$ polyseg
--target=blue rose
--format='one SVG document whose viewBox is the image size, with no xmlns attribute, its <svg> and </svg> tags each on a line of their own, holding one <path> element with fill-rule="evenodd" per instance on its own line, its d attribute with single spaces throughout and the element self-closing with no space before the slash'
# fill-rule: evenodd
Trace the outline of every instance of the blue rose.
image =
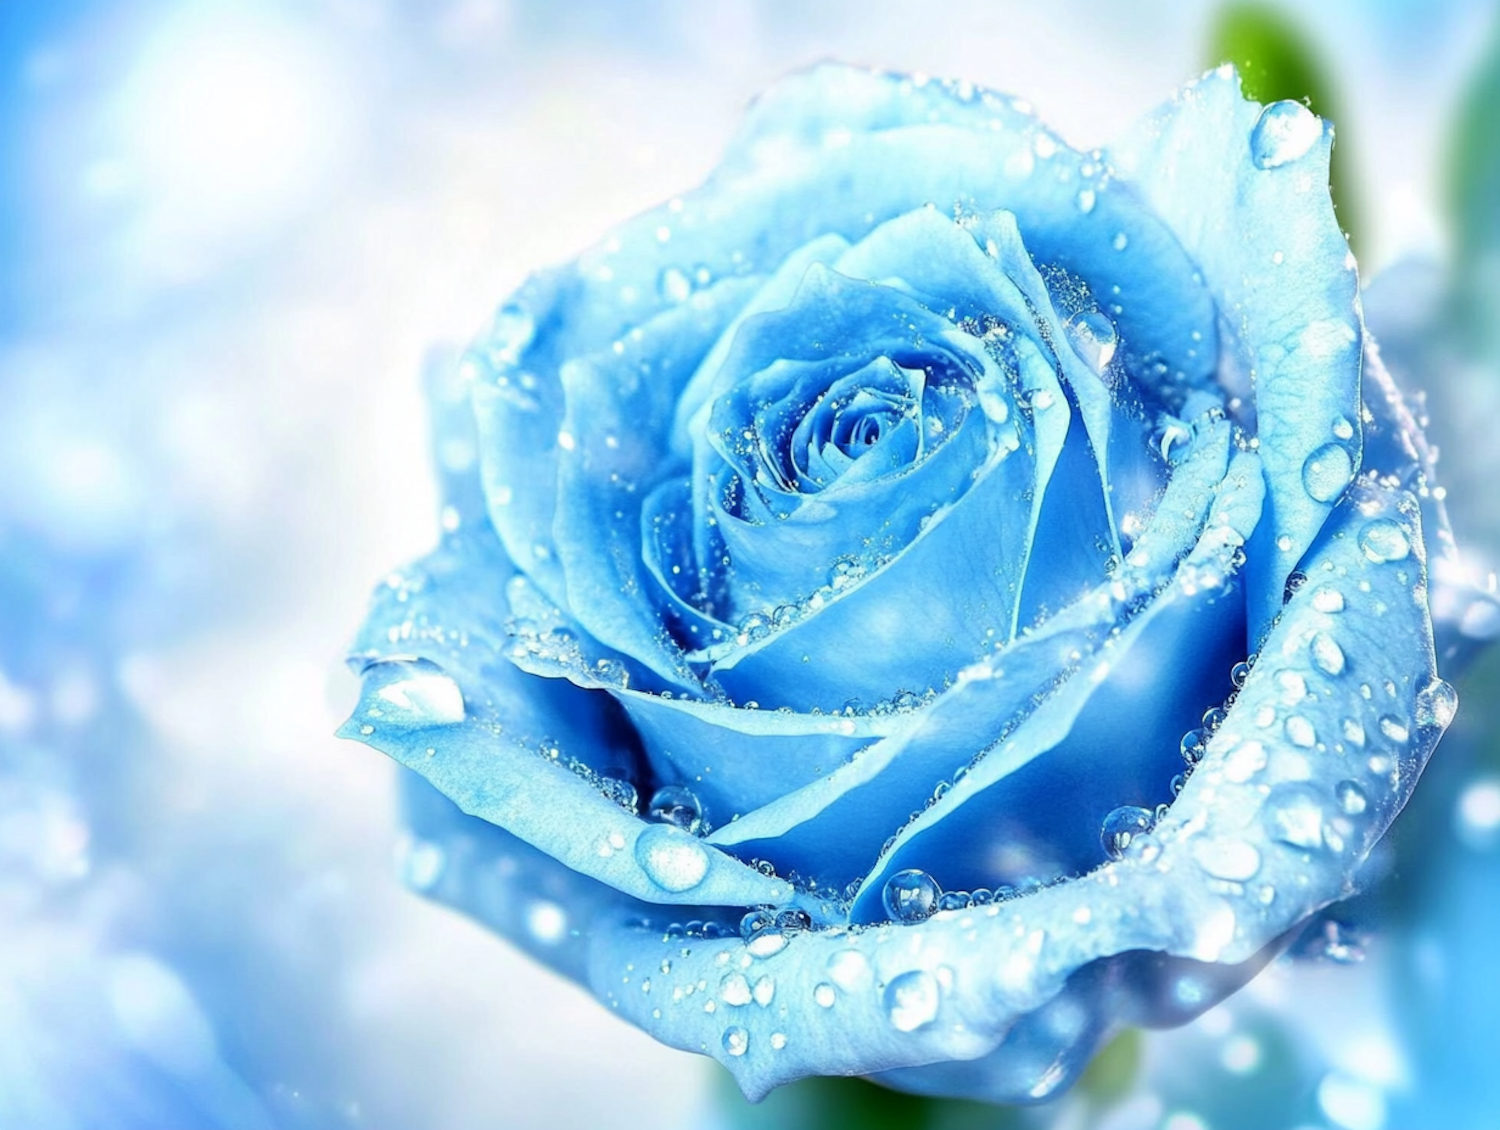
<svg viewBox="0 0 1500 1130">
<path fill-rule="evenodd" d="M 1464 651 L 1463 620 L 1494 618 L 1488 598 L 1427 568 L 1452 554 L 1428 445 L 1362 326 L 1357 271 L 1326 192 L 1331 130 L 1299 103 L 1247 103 L 1228 69 L 1207 75 L 1108 152 L 1076 153 L 1014 100 L 964 85 L 829 66 L 785 80 L 758 101 L 723 164 L 705 186 L 625 225 L 573 264 L 532 277 L 434 392 L 446 531 L 436 552 L 381 587 L 354 652 L 364 695 L 344 730 L 408 766 L 409 880 L 506 934 L 662 1041 L 719 1058 L 751 1097 L 806 1074 L 870 1074 L 908 1091 L 1024 1102 L 1056 1093 L 1120 1027 L 1184 1022 L 1244 983 L 1318 910 L 1352 891 L 1360 865 L 1402 806 L 1456 705 L 1435 658 Z"/>
</svg>

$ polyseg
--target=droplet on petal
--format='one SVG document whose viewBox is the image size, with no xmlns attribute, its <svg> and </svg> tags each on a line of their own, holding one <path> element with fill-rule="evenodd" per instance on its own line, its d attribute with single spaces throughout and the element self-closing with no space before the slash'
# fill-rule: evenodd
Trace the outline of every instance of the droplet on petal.
<svg viewBox="0 0 1500 1130">
<path fill-rule="evenodd" d="M 703 846 L 686 833 L 670 825 L 654 825 L 642 832 L 635 842 L 635 854 L 637 861 L 652 881 L 664 890 L 675 893 L 690 890 L 702 882 L 708 872 L 709 856 Z"/>
<path fill-rule="evenodd" d="M 702 806 L 695 793 L 683 786 L 665 786 L 653 793 L 648 805 L 648 818 L 659 823 L 675 826 L 692 835 L 700 835 L 704 830 L 704 823 Z"/>
<path fill-rule="evenodd" d="M 1323 124 L 1302 102 L 1282 100 L 1265 107 L 1251 133 L 1250 142 L 1252 157 L 1258 169 L 1273 169 L 1294 161 L 1305 155 L 1322 136 Z"/>
<path fill-rule="evenodd" d="M 883 998 L 886 1014 L 893 1027 L 902 1032 L 911 1032 L 932 1022 L 937 1016 L 941 997 L 939 985 L 935 977 L 925 970 L 914 970 L 896 976 L 886 987 Z"/>
<path fill-rule="evenodd" d="M 1096 374 L 1103 374 L 1113 358 L 1118 346 L 1118 335 L 1113 323 L 1101 313 L 1096 310 L 1078 313 L 1069 318 L 1065 328 L 1073 348 Z"/>
<path fill-rule="evenodd" d="M 933 878 L 925 872 L 917 869 L 908 869 L 893 874 L 887 881 L 883 891 L 883 901 L 886 912 L 892 921 L 903 923 L 912 923 L 924 920 L 935 911 L 940 893 L 940 888 Z"/>
<path fill-rule="evenodd" d="M 1152 811 L 1136 806 L 1121 806 L 1111 811 L 1105 818 L 1101 827 L 1101 844 L 1107 856 L 1113 860 L 1121 859 L 1135 837 L 1149 831 L 1153 823 Z"/>
<path fill-rule="evenodd" d="M 1375 563 L 1384 563 L 1405 559 L 1410 551 L 1410 541 L 1405 531 L 1399 523 L 1387 518 L 1378 518 L 1366 524 L 1359 536 L 1359 544 L 1366 558 Z"/>
<path fill-rule="evenodd" d="M 1303 465 L 1302 476 L 1303 485 L 1310 497 L 1319 502 L 1331 502 L 1338 498 L 1353 477 L 1353 463 L 1349 451 L 1342 444 L 1330 442 L 1318 448 L 1308 456 Z"/>
</svg>

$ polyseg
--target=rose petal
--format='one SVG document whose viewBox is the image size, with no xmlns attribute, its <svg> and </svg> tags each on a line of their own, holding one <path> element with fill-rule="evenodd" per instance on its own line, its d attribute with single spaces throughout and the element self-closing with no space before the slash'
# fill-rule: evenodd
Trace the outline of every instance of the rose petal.
<svg viewBox="0 0 1500 1130">
<path fill-rule="evenodd" d="M 1306 485 L 1305 468 L 1321 447 L 1336 442 L 1352 475 L 1360 465 L 1360 368 L 1363 331 L 1355 266 L 1327 191 L 1332 132 L 1299 104 L 1280 103 L 1265 110 L 1242 97 L 1237 75 L 1227 66 L 1204 77 L 1146 120 L 1131 139 L 1111 150 L 1122 172 L 1177 235 L 1216 296 L 1229 330 L 1226 363 L 1252 376 L 1258 444 L 1268 483 L 1267 520 L 1249 551 L 1250 639 L 1258 642 L 1280 610 L 1285 581 L 1317 535 L 1337 499 L 1336 491 Z M 1268 157 L 1280 111 L 1302 130 L 1284 150 Z"/>
</svg>

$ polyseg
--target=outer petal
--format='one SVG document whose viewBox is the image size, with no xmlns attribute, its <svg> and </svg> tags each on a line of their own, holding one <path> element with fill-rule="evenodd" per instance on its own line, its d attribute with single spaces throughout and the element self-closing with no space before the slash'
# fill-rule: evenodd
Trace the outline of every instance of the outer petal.
<svg viewBox="0 0 1500 1130">
<path fill-rule="evenodd" d="M 1259 641 L 1280 609 L 1284 583 L 1313 540 L 1360 463 L 1360 370 L 1363 334 L 1357 273 L 1327 191 L 1332 132 L 1300 104 L 1279 103 L 1265 109 L 1242 98 L 1236 73 L 1227 66 L 1203 78 L 1145 121 L 1134 137 L 1112 150 L 1120 170 L 1175 232 L 1216 296 L 1229 333 L 1223 364 L 1247 373 L 1253 387 L 1257 437 L 1267 479 L 1268 519 L 1249 555 L 1251 639 Z"/>
<path fill-rule="evenodd" d="M 538 678 L 519 669 L 501 654 L 508 564 L 489 530 L 451 538 L 414 573 L 380 589 L 352 661 L 364 668 L 362 700 L 339 735 L 366 742 L 421 774 L 468 813 L 482 817 L 543 850 L 571 868 L 647 901 L 744 906 L 787 901 L 791 888 L 674 829 L 641 821 L 604 793 L 596 775 L 612 767 L 640 780 L 638 747 L 616 704 L 601 691 L 586 691 L 562 679 Z"/>
<path fill-rule="evenodd" d="M 596 940 L 589 973 L 596 993 L 666 1043 L 711 1054 L 731 1069 L 751 1098 L 801 1075 L 864 1073 L 995 1054 L 997 1086 L 969 1078 L 975 1095 L 1008 1102 L 1040 1097 L 1065 1084 L 1088 1058 L 1076 1050 L 1016 1076 L 999 1072 L 1009 1035 L 1037 1031 L 1023 1019 L 1059 996 L 1073 977 L 1098 960 L 1129 967 L 1144 949 L 1169 955 L 1155 976 L 1106 976 L 1092 983 L 1091 994 L 1122 990 L 1121 1014 L 1138 1023 L 1179 1023 L 1213 1003 L 1255 969 L 1260 955 L 1289 929 L 1346 892 L 1356 870 L 1403 803 L 1452 711 L 1451 688 L 1435 679 L 1417 510 L 1410 498 L 1363 486 L 1339 511 L 1310 559 L 1312 580 L 1287 606 L 1234 708 L 1167 818 L 1153 834 L 1136 839 L 1126 856 L 1086 876 L 999 906 L 938 914 L 925 925 L 796 934 L 778 949 L 711 943 L 681 951 L 642 931 L 620 928 Z M 718 984 L 732 973 L 759 985 L 764 1006 L 674 1000 L 674 986 Z M 670 956 L 673 971 L 648 993 L 619 991 L 619 970 L 650 967 Z M 1084 1014 L 1083 1023 L 1053 1029 L 1056 1042 L 1089 1045 L 1102 1033 Z M 1337 675 L 1327 672 L 1325 636 L 1340 647 L 1346 663 Z M 1305 680 L 1305 698 L 1287 705 L 1287 670 Z M 1287 725 L 1295 712 L 1312 730 L 1310 745 L 1301 725 Z M 1037 1043 L 1026 1039 L 1015 1051 L 1032 1058 Z M 890 1081 L 919 1088 L 919 1079 L 900 1075 Z M 1333 609 L 1336 590 L 1349 613 Z"/>
</svg>

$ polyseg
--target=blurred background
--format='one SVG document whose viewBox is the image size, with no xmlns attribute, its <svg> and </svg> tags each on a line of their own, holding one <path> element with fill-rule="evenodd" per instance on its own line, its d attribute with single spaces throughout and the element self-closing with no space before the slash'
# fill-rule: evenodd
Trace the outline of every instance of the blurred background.
<svg viewBox="0 0 1500 1130">
<path fill-rule="evenodd" d="M 1500 390 L 1493 336 L 1500 283 L 1500 98 L 1493 4 L 1476 0 L 1350 0 L 1261 10 L 1250 32 L 1235 32 L 1217 3 L 702 0 L 3 0 L 0 4 L 0 1125 L 8 1130 L 557 1127 L 1035 1126 L 1135 1130 L 1369 1130 L 1500 1125 L 1493 1047 L 1500 1036 L 1500 987 L 1490 963 L 1500 926 L 1500 665 L 1482 662 L 1459 686 L 1466 703 L 1381 866 L 1388 878 L 1229 1003 L 1180 1032 L 1121 1038 L 1071 1097 L 1030 1114 L 921 1103 L 850 1084 L 787 1090 L 752 1112 L 709 1061 L 662 1048 L 460 916 L 403 888 L 426 861 L 401 837 L 393 768 L 369 749 L 330 736 L 358 696 L 339 660 L 375 581 L 434 542 L 436 506 L 423 420 L 420 372 L 432 344 L 464 341 L 529 268 L 569 258 L 621 219 L 699 181 L 715 163 L 748 99 L 782 73 L 825 57 L 962 78 L 1023 95 L 1076 146 L 1101 145 L 1248 35 L 1270 26 L 1308 70 L 1315 108 L 1338 119 L 1340 214 L 1355 236 L 1375 322 L 1407 386 L 1428 388 L 1460 540 L 1483 569 L 1500 559 L 1500 501 L 1493 492 Z"/>
</svg>

